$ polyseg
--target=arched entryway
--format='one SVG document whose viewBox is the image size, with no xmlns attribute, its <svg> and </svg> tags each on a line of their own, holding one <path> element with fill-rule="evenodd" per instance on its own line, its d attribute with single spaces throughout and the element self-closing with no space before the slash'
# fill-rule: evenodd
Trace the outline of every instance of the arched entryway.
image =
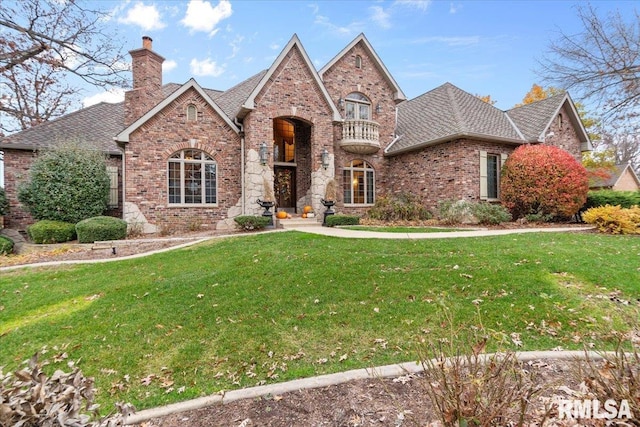
<svg viewBox="0 0 640 427">
<path fill-rule="evenodd" d="M 274 172 L 274 191 L 278 209 L 292 213 L 296 213 L 303 206 L 309 203 L 311 183 L 311 145 L 312 125 L 299 119 L 290 117 L 281 117 L 273 119 L 273 136 L 274 146 L 273 150 Z"/>
</svg>

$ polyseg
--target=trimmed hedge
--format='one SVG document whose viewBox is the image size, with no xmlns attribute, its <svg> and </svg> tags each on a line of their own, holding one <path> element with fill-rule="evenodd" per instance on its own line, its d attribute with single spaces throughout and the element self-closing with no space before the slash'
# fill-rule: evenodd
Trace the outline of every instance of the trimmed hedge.
<svg viewBox="0 0 640 427">
<path fill-rule="evenodd" d="M 403 194 L 388 196 L 382 196 L 377 198 L 374 206 L 370 208 L 367 214 L 368 218 L 384 221 L 407 220 L 428 220 L 433 217 L 432 213 L 422 204 L 418 197 L 410 193 L 403 193 Z"/>
<path fill-rule="evenodd" d="M 618 205 L 624 208 L 630 208 L 633 206 L 640 206 L 640 191 L 625 191 L 603 190 L 599 190 L 595 191 L 590 191 L 588 194 L 584 209 L 609 205 L 614 206 Z"/>
<path fill-rule="evenodd" d="M 352 225 L 358 225 L 360 218 L 354 215 L 330 215 L 326 217 L 326 225 L 329 227 L 341 226 Z"/>
<path fill-rule="evenodd" d="M 0 255 L 5 255 L 13 253 L 14 246 L 14 242 L 12 240 L 5 236 L 0 236 Z"/>
<path fill-rule="evenodd" d="M 471 211 L 480 224 L 485 225 L 497 225 L 502 223 L 511 221 L 512 216 L 508 210 L 503 206 L 499 204 L 494 204 L 484 202 L 480 203 L 472 204 Z"/>
<path fill-rule="evenodd" d="M 113 240 L 121 240 L 126 238 L 127 230 L 127 222 L 118 218 L 107 216 L 98 216 L 80 221 L 75 227 L 77 234 L 79 243 L 92 243 L 96 241 Z"/>
<path fill-rule="evenodd" d="M 35 223 L 27 228 L 27 234 L 34 243 L 38 244 L 61 243 L 70 241 L 76 239 L 76 233 L 75 224 L 59 221 L 43 220 Z"/>
<path fill-rule="evenodd" d="M 234 218 L 238 228 L 242 230 L 248 231 L 252 231 L 259 230 L 263 229 L 270 224 L 272 218 L 268 217 L 258 216 L 252 216 L 247 215 L 243 216 L 239 216 Z"/>
</svg>

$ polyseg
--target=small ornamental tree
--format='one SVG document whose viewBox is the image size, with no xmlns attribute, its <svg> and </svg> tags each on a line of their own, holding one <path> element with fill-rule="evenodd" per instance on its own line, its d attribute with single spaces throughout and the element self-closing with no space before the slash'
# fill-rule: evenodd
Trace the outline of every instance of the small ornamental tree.
<svg viewBox="0 0 640 427">
<path fill-rule="evenodd" d="M 20 201 L 36 220 L 50 220 L 76 223 L 84 219 L 101 215 L 107 207 L 110 183 L 109 177 L 107 173 L 104 155 L 96 151 L 87 149 L 78 143 L 65 143 L 57 146 L 53 150 L 42 153 L 34 162 L 31 168 L 28 181 L 19 188 L 18 197 Z"/>
<path fill-rule="evenodd" d="M 588 191 L 588 178 L 585 167 L 566 151 L 557 147 L 545 145 L 525 145 L 517 148 L 507 160 L 501 174 L 501 198 L 504 205 L 512 214 L 514 218 L 521 218 L 530 215 L 538 215 L 550 217 L 556 219 L 566 219 L 576 214 L 585 203 Z"/>
</svg>

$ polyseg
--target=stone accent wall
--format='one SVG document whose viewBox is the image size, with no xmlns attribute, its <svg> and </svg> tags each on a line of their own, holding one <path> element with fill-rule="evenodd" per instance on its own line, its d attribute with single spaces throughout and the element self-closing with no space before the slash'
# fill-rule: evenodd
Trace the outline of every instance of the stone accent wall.
<svg viewBox="0 0 640 427">
<path fill-rule="evenodd" d="M 386 190 L 387 194 L 411 193 L 421 198 L 427 208 L 435 212 L 438 202 L 444 200 L 457 200 L 480 201 L 480 151 L 485 151 L 490 154 L 511 154 L 516 147 L 509 145 L 504 145 L 472 140 L 462 139 L 425 148 L 419 151 L 402 154 L 388 158 L 388 164 L 383 176 L 378 176 L 378 181 Z"/>
<path fill-rule="evenodd" d="M 336 106 L 340 98 L 345 99 L 347 95 L 353 92 L 359 92 L 368 97 L 371 102 L 372 110 L 372 120 L 379 124 L 380 143 L 381 147 L 378 152 L 368 155 L 358 155 L 346 152 L 338 147 L 338 143 L 342 138 L 342 125 L 336 125 L 334 130 L 336 179 L 338 183 L 338 202 L 336 208 L 340 213 L 355 214 L 362 214 L 367 211 L 367 207 L 345 207 L 343 203 L 343 168 L 353 160 L 361 159 L 367 162 L 374 168 L 376 176 L 376 197 L 387 191 L 385 183 L 382 179 L 385 173 L 386 163 L 382 153 L 386 146 L 390 144 L 394 137 L 395 121 L 395 112 L 394 89 L 387 81 L 377 65 L 375 60 L 369 56 L 364 44 L 360 42 L 351 49 L 330 68 L 324 73 L 323 78 L 326 87 Z M 360 56 L 362 60 L 360 69 L 356 67 L 356 56 Z M 340 113 L 344 116 L 344 107 L 339 107 Z M 380 113 L 375 112 L 378 105 L 380 105 Z"/>
<path fill-rule="evenodd" d="M 4 159 L 5 175 L 5 191 L 10 204 L 10 208 L 9 215 L 5 217 L 5 228 L 11 228 L 21 230 L 34 223 L 34 219 L 18 200 L 18 189 L 21 184 L 27 180 L 29 176 L 29 172 L 34 161 L 37 157 L 37 152 L 33 151 L 4 149 L 5 155 Z M 122 217 L 122 164 L 121 157 L 117 156 L 109 156 L 106 161 L 108 166 L 114 166 L 118 167 L 119 192 L 118 207 L 107 209 L 105 215 L 118 217 Z"/>
<path fill-rule="evenodd" d="M 244 118 L 245 137 L 247 154 L 246 165 L 247 176 L 245 180 L 247 185 L 245 196 L 247 215 L 259 214 L 263 211 L 256 203 L 257 198 L 263 197 L 263 177 L 273 186 L 273 118 L 282 118 L 295 119 L 308 125 L 310 134 L 307 139 L 309 148 L 300 147 L 296 153 L 298 166 L 297 177 L 297 191 L 298 205 L 307 198 L 308 190 L 318 188 L 318 180 L 328 172 L 322 169 L 320 160 L 322 151 L 325 147 L 332 155 L 333 149 L 333 135 L 332 110 L 322 93 L 296 45 L 286 55 L 255 99 L 256 108 Z M 269 154 L 268 165 L 255 164 L 259 157 L 253 157 L 251 153 L 257 153 L 262 142 L 266 143 Z M 321 208 L 320 197 L 314 197 L 312 204 L 315 211 L 319 212 Z M 260 178 L 248 174 L 261 174 Z"/>
<path fill-rule="evenodd" d="M 125 158 L 126 202 L 136 205 L 127 207 L 126 219 L 132 222 L 147 221 L 154 226 L 142 225 L 148 231 L 168 232 L 173 230 L 196 229 L 215 229 L 217 223 L 228 219 L 228 212 L 239 203 L 241 195 L 241 147 L 240 138 L 193 88 L 186 92 L 131 134 L 129 143 L 125 144 Z M 169 206 L 167 176 L 168 158 L 177 151 L 191 148 L 201 150 L 212 156 L 217 161 L 217 206 L 192 205 L 176 206 Z M 195 105 L 198 111 L 197 121 L 187 121 L 186 110 L 189 104 Z"/>
</svg>

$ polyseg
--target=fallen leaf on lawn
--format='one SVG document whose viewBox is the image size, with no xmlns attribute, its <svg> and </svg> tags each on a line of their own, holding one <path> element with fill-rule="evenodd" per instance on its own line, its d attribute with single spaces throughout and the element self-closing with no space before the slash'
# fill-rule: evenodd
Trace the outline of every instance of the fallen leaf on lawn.
<svg viewBox="0 0 640 427">
<path fill-rule="evenodd" d="M 204 296 L 204 294 L 199 293 L 198 295 L 197 293 L 197 298 L 200 299 L 202 299 Z"/>
<path fill-rule="evenodd" d="M 348 357 L 348 356 L 346 353 L 344 354 L 341 356 L 340 355 L 339 361 L 343 361 L 347 359 Z"/>
</svg>

